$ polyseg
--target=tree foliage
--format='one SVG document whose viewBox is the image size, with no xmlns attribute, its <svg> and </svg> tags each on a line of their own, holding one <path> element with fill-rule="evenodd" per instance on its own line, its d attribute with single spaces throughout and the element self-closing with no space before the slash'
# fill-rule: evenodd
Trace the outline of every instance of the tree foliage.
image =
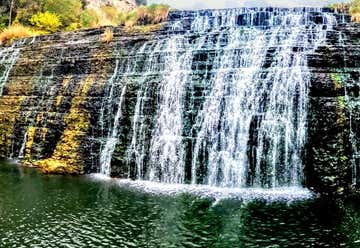
<svg viewBox="0 0 360 248">
<path fill-rule="evenodd" d="M 50 32 L 54 32 L 58 31 L 59 27 L 62 25 L 61 22 L 56 14 L 48 12 L 41 13 L 43 12 L 41 12 L 32 16 L 30 20 L 31 24 L 36 27 L 42 30 Z"/>
</svg>

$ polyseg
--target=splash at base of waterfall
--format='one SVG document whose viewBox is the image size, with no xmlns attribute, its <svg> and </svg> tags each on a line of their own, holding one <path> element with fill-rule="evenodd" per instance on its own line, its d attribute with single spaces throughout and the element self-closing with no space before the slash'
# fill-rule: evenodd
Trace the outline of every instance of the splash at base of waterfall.
<svg viewBox="0 0 360 248">
<path fill-rule="evenodd" d="M 88 177 L 98 181 L 107 181 L 119 186 L 124 187 L 151 194 L 169 196 L 175 196 L 181 194 L 188 194 L 203 198 L 210 198 L 215 199 L 215 202 L 231 199 L 246 202 L 258 200 L 269 202 L 276 202 L 281 201 L 288 202 L 301 201 L 315 198 L 315 194 L 306 188 L 298 187 L 287 187 L 271 188 L 267 189 L 263 188 L 223 188 L 204 185 L 169 184 L 139 180 L 134 181 L 126 179 L 121 179 L 111 178 L 101 174 L 92 174 Z"/>
</svg>

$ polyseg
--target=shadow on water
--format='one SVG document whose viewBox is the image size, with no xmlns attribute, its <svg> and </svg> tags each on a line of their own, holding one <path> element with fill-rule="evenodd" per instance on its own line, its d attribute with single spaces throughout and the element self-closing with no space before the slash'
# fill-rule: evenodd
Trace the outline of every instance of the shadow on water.
<svg viewBox="0 0 360 248">
<path fill-rule="evenodd" d="M 234 200 L 224 200 L 215 204 L 212 199 L 201 198 L 188 194 L 183 194 L 176 196 L 163 196 L 145 193 L 124 187 L 120 187 L 110 182 L 100 182 L 84 177 L 41 175 L 34 169 L 21 168 L 15 165 L 3 162 L 0 166 L 0 247 L 152 247 L 299 247 L 360 247 L 360 206 L 356 201 L 338 202 L 325 199 L 308 200 L 289 203 L 285 202 L 269 203 L 262 201 L 255 201 L 244 203 Z"/>
</svg>

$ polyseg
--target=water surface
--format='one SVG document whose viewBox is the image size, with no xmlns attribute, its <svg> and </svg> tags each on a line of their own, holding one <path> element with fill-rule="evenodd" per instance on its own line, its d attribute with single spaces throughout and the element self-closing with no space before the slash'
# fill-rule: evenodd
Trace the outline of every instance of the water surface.
<svg viewBox="0 0 360 248">
<path fill-rule="evenodd" d="M 36 170 L 23 168 L 3 162 L 0 165 L 0 247 L 220 247 L 360 247 L 360 206 L 356 202 L 338 203 L 322 199 L 299 200 L 290 202 L 284 200 L 268 202 L 260 200 L 249 201 L 245 203 L 235 199 L 223 200 L 219 202 L 212 198 L 206 198 L 185 193 L 171 196 L 142 192 L 138 189 L 128 188 L 125 183 L 122 187 L 113 182 L 95 180 L 89 177 L 80 177 L 40 175 Z"/>
</svg>

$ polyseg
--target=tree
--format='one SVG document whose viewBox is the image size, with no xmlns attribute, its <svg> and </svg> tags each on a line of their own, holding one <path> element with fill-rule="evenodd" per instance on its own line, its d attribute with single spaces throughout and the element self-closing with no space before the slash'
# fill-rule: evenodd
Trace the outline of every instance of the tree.
<svg viewBox="0 0 360 248">
<path fill-rule="evenodd" d="M 9 25 L 8 26 L 10 27 L 12 23 L 12 14 L 14 6 L 14 0 L 10 0 L 10 4 L 9 17 Z"/>
</svg>

